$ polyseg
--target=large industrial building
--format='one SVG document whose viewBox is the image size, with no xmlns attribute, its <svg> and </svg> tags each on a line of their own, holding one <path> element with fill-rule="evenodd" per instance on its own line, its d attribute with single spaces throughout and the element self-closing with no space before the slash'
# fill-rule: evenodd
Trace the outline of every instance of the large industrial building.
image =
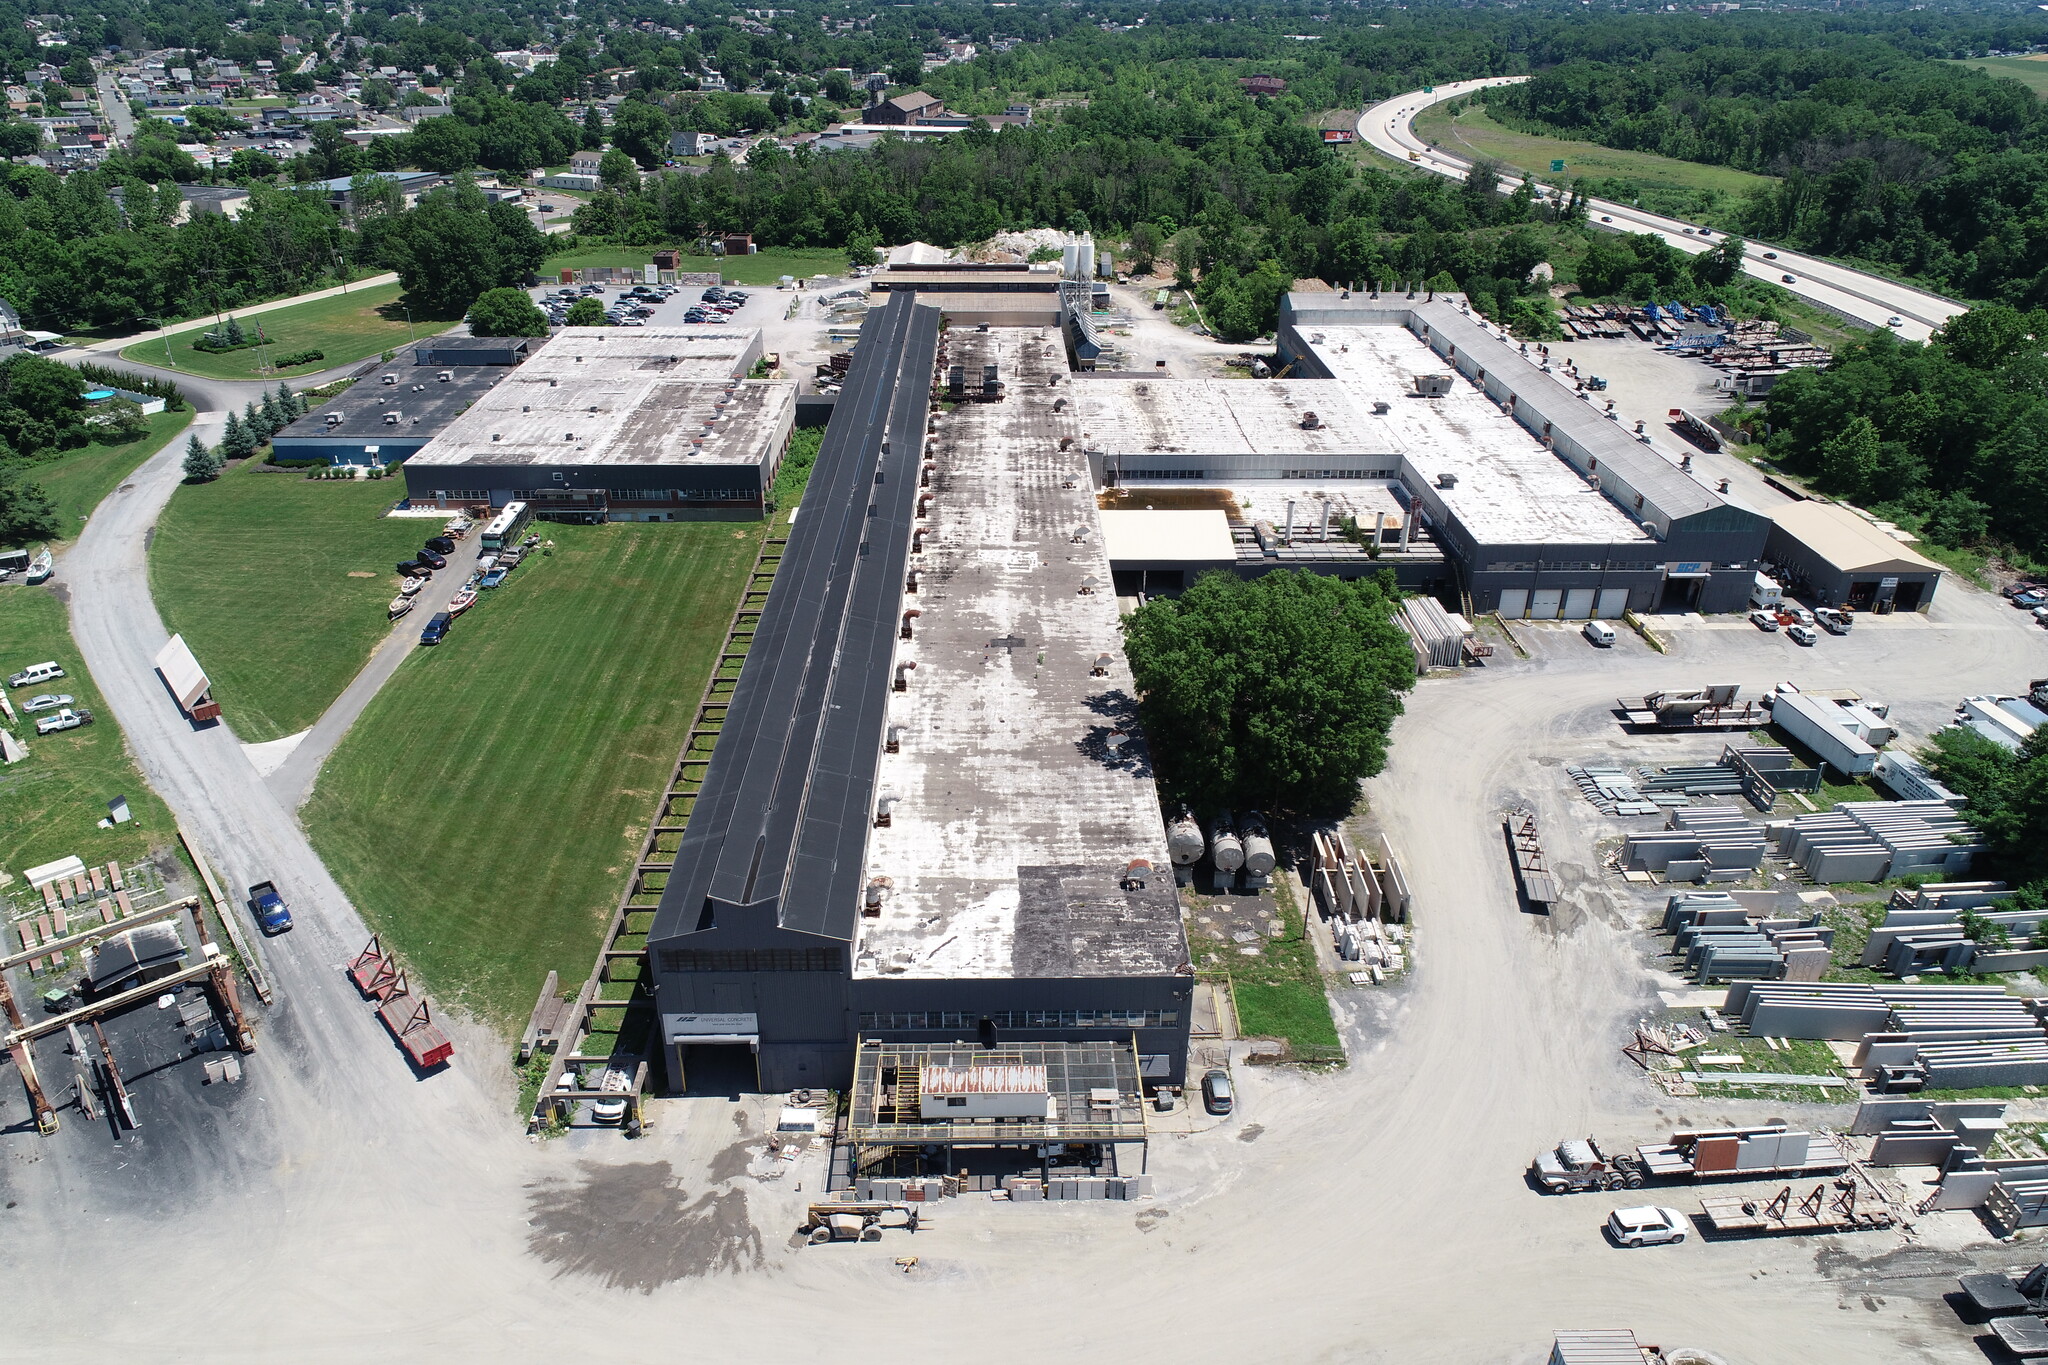
<svg viewBox="0 0 2048 1365">
<path fill-rule="evenodd" d="M 1058 327 L 940 332 L 940 314 L 903 292 L 870 314 L 648 938 L 670 1083 L 683 1085 L 709 1048 L 741 1049 L 762 1088 L 850 1087 L 869 1098 L 856 1144 L 1026 1145 L 1142 1136 L 1134 1108 L 1142 1084 L 1183 1079 L 1193 980 L 1149 761 L 1127 732 L 1131 690 L 1077 415 L 1050 381 L 1067 371 Z M 962 1065 L 961 1055 L 1036 1078 L 1030 1112 L 986 1117 L 993 1126 L 935 1135 L 916 1083 Z M 978 374 L 992 364 L 1003 380 L 939 416 L 933 382 L 955 365 Z"/>
<path fill-rule="evenodd" d="M 1786 588 L 1810 596 L 1817 604 L 1883 612 L 1922 610 L 1931 602 L 1942 568 L 1894 536 L 1841 505 L 1804 500 L 1775 510 L 1765 552 L 1771 567 Z"/>
<path fill-rule="evenodd" d="M 563 328 L 405 463 L 410 504 L 454 508 L 524 501 L 542 518 L 588 522 L 759 518 L 795 423 L 796 395 L 793 383 L 744 377 L 763 353 L 759 330 L 731 329 Z"/>
<path fill-rule="evenodd" d="M 524 358 L 530 343 L 522 339 L 443 338 L 414 348 L 411 363 L 394 362 L 361 379 L 273 436 L 273 458 L 283 461 L 321 460 L 333 465 L 388 466 L 405 461 L 437 437 Z"/>
</svg>

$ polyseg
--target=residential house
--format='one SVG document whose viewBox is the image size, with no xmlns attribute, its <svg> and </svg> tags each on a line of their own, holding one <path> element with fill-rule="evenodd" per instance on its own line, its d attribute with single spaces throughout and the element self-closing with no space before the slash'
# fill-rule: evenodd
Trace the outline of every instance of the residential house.
<svg viewBox="0 0 2048 1365">
<path fill-rule="evenodd" d="M 863 112 L 863 122 L 869 124 L 899 126 L 913 125 L 925 119 L 940 117 L 944 112 L 943 102 L 923 91 L 914 91 L 869 105 Z"/>
<path fill-rule="evenodd" d="M 717 145 L 717 138 L 711 134 L 689 131 L 679 131 L 672 134 L 670 146 L 671 156 L 686 157 L 711 154 Z"/>
<path fill-rule="evenodd" d="M 1288 84 L 1280 78 L 1260 75 L 1240 79 L 1238 83 L 1243 90 L 1256 97 L 1273 97 L 1284 93 Z"/>
<path fill-rule="evenodd" d="M 601 175 L 602 151 L 583 149 L 572 153 L 569 160 L 569 172 L 574 175 L 596 177 Z"/>
</svg>

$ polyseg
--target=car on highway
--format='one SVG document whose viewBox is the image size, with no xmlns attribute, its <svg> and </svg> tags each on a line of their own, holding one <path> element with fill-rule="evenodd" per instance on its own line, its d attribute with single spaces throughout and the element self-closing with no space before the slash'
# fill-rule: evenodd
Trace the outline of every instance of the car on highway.
<svg viewBox="0 0 2048 1365">
<path fill-rule="evenodd" d="M 93 716 L 90 710 L 65 708 L 37 719 L 35 728 L 38 735 L 45 735 L 92 724 Z"/>
<path fill-rule="evenodd" d="M 1683 235 L 1694 235 L 1695 229 L 1688 227 L 1682 229 Z"/>
<path fill-rule="evenodd" d="M 1779 623 L 1775 615 L 1768 611 L 1762 610 L 1754 610 L 1749 615 L 1750 621 L 1762 631 L 1773 632 L 1779 630 Z"/>
<path fill-rule="evenodd" d="M 1618 1246 L 1629 1247 L 1683 1243 L 1689 1226 L 1683 1214 L 1674 1209 L 1653 1206 L 1616 1209 L 1607 1219 L 1606 1230 Z"/>
<path fill-rule="evenodd" d="M 1762 253 L 1763 259 L 1770 260 L 1774 260 L 1778 258 L 1777 253 L 1769 251 Z"/>
<path fill-rule="evenodd" d="M 1783 274 L 1781 277 L 1781 282 L 1788 285 L 1797 283 L 1796 278 L 1790 274 Z"/>
<path fill-rule="evenodd" d="M 7 684 L 11 689 L 53 680 L 67 676 L 65 670 L 55 661 L 47 661 L 29 667 L 8 677 Z"/>
<path fill-rule="evenodd" d="M 1903 326 L 1903 319 L 1899 316 L 1895 315 L 1888 318 L 1886 326 L 1895 328 Z"/>
<path fill-rule="evenodd" d="M 1219 1116 L 1230 1114 L 1234 1108 L 1234 1092 L 1228 1072 L 1220 1067 L 1204 1073 L 1201 1088 L 1205 1107 L 1208 1113 Z"/>
<path fill-rule="evenodd" d="M 1804 624 L 1794 624 L 1786 629 L 1787 638 L 1800 645 L 1810 647 L 1817 643 L 1818 636 L 1814 629 Z"/>
<path fill-rule="evenodd" d="M 1603 215 L 1600 220 L 1604 223 L 1610 223 L 1614 221 L 1611 215 Z"/>
<path fill-rule="evenodd" d="M 445 611 L 434 614 L 422 631 L 420 637 L 420 645 L 425 646 L 437 645 L 443 641 L 449 630 L 453 619 L 450 613 Z"/>
<path fill-rule="evenodd" d="M 20 709 L 25 713 L 31 714 L 70 705 L 75 701 L 71 694 L 56 694 L 44 693 L 30 698 Z"/>
<path fill-rule="evenodd" d="M 416 555 L 417 561 L 437 570 L 447 567 L 447 560 L 445 556 L 427 548 L 422 548 Z"/>
</svg>

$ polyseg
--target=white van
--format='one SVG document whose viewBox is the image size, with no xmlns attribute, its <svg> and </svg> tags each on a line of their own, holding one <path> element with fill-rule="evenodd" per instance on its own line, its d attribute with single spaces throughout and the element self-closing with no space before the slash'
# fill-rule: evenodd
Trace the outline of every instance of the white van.
<svg viewBox="0 0 2048 1365">
<path fill-rule="evenodd" d="M 1597 647 L 1612 647 L 1616 639 L 1616 633 L 1612 627 L 1599 620 L 1589 620 L 1583 630 L 1584 637 Z"/>
<path fill-rule="evenodd" d="M 29 667 L 8 677 L 7 684 L 10 688 L 18 688 L 36 685 L 62 678 L 66 676 L 65 670 L 55 661 L 47 661 Z"/>
</svg>

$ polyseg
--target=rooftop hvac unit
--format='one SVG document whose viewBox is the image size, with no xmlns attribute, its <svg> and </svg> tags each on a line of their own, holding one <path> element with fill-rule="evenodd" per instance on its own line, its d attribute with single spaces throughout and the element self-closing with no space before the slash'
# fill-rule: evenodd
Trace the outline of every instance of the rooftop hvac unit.
<svg viewBox="0 0 2048 1365">
<path fill-rule="evenodd" d="M 1306 430 L 1318 430 L 1322 425 L 1318 416 L 1314 411 L 1308 411 L 1303 414 L 1301 421 L 1302 428 Z"/>
<path fill-rule="evenodd" d="M 385 385 L 396 385 L 398 381 L 397 375 L 392 373 L 388 373 L 383 376 L 381 382 Z"/>
<path fill-rule="evenodd" d="M 1456 488 L 1458 481 L 1458 475 L 1451 472 L 1444 472 L 1437 475 L 1436 486 L 1440 489 L 1448 490 Z"/>
<path fill-rule="evenodd" d="M 337 412 L 331 412 L 326 415 L 325 420 L 328 426 L 332 427 L 339 424 L 344 420 L 342 414 Z"/>
<path fill-rule="evenodd" d="M 1415 376 L 1414 383 L 1417 394 L 1426 397 L 1439 397 L 1449 393 L 1452 387 L 1452 376 L 1445 374 Z"/>
<path fill-rule="evenodd" d="M 1373 412 L 1377 415 L 1386 415 L 1390 410 L 1390 404 L 1383 400 L 1374 401 L 1373 408 Z"/>
<path fill-rule="evenodd" d="M 436 381 L 445 383 L 451 382 L 454 376 L 453 371 L 444 369 L 436 373 Z"/>
<path fill-rule="evenodd" d="M 401 419 L 401 413 L 396 411 L 384 413 L 383 418 L 384 424 L 391 425 L 398 425 Z"/>
</svg>

